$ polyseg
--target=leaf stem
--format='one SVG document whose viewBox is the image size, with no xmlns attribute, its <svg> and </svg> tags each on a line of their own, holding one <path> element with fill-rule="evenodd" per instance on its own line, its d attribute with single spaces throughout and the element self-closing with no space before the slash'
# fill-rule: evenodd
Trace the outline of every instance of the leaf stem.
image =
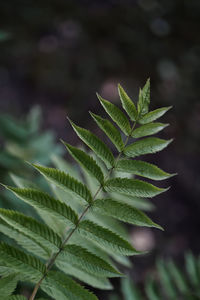
<svg viewBox="0 0 200 300">
<path fill-rule="evenodd" d="M 46 265 L 46 271 L 41 278 L 36 284 L 32 293 L 29 299 L 30 300 L 34 300 L 38 290 L 43 281 L 47 275 L 49 271 L 53 266 L 55 262 L 55 261 L 61 252 L 63 251 L 64 247 L 78 227 L 82 219 L 86 214 L 90 208 L 92 204 L 92 203 L 88 205 L 82 213 L 79 218 L 76 225 L 62 243 L 62 244 L 57 253 L 54 254 L 49 260 Z M 124 148 L 125 148 L 132 133 L 136 125 L 137 121 L 135 121 L 131 129 L 131 133 L 126 138 L 123 149 L 118 155 L 115 161 L 114 165 L 109 171 L 104 181 L 109 177 L 115 167 L 123 152 Z M 100 185 L 93 197 L 92 202 L 94 202 L 97 196 L 102 189 L 104 185 Z"/>
</svg>

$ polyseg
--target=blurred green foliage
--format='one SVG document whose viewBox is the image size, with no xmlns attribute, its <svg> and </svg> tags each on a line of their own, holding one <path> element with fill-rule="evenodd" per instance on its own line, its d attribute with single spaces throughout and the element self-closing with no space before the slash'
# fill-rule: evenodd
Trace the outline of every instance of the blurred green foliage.
<svg viewBox="0 0 200 300">
<path fill-rule="evenodd" d="M 163 259 L 157 259 L 156 267 L 154 271 L 150 271 L 146 278 L 144 285 L 145 293 L 142 288 L 139 288 L 134 282 L 127 278 L 121 280 L 121 289 L 123 298 L 116 295 L 111 295 L 110 300 L 142 300 L 146 299 L 151 300 L 171 300 L 175 299 L 186 300 L 196 300 L 200 299 L 200 257 L 195 257 L 191 252 L 187 252 L 185 256 L 185 268 L 178 267 L 176 263 L 172 259 L 164 261 Z"/>
<path fill-rule="evenodd" d="M 32 170 L 25 161 L 43 163 L 49 165 L 51 161 L 51 155 L 56 154 L 62 154 L 61 146 L 56 145 L 54 133 L 48 130 L 44 131 L 41 130 L 41 109 L 38 107 L 34 107 L 27 116 L 19 120 L 9 115 L 0 114 L 0 137 L 1 141 L 0 154 L 0 182 L 3 183 L 10 184 L 13 179 L 17 180 L 21 177 L 31 180 L 33 184 L 44 185 L 40 177 L 35 175 Z M 28 207 L 21 201 L 20 201 L 5 191 L 1 193 L 0 202 L 1 207 L 11 207 L 15 208 L 23 206 L 22 210 Z"/>
</svg>

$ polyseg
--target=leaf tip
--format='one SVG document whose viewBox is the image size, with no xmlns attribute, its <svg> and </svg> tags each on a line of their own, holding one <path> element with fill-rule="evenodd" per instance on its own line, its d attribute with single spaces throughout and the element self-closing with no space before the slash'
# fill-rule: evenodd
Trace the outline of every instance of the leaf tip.
<svg viewBox="0 0 200 300">
<path fill-rule="evenodd" d="M 120 83 L 118 83 L 117 87 L 118 85 L 118 88 L 119 94 L 123 89 Z"/>
<path fill-rule="evenodd" d="M 43 166 L 38 164 L 32 163 L 29 164 L 37 170 L 40 171 L 42 170 L 40 169 L 45 167 Z"/>
<path fill-rule="evenodd" d="M 164 228 L 158 224 L 154 223 L 153 222 L 153 227 L 162 231 L 164 231 Z"/>
<path fill-rule="evenodd" d="M 172 143 L 174 140 L 174 138 L 172 138 L 168 140 L 168 144 Z"/>
<path fill-rule="evenodd" d="M 75 123 L 68 117 L 67 118 L 69 122 L 72 127 L 76 127 Z"/>
<path fill-rule="evenodd" d="M 120 275 L 118 277 L 122 278 L 126 278 L 127 276 L 127 275 L 119 272 L 116 274 Z"/>
<path fill-rule="evenodd" d="M 170 186 L 166 188 L 163 188 L 163 192 L 169 191 L 168 190 L 172 187 Z"/>
<path fill-rule="evenodd" d="M 108 101 L 104 99 L 104 98 L 99 95 L 101 94 L 96 93 L 97 97 L 99 100 L 102 106 L 104 107 L 104 104 L 108 103 Z"/>
<path fill-rule="evenodd" d="M 25 160 L 24 162 L 29 165 L 32 166 L 32 163 L 28 162 L 30 161 Z"/>
<path fill-rule="evenodd" d="M 93 112 L 89 111 L 89 114 L 91 115 L 92 119 L 95 115 Z"/>
<path fill-rule="evenodd" d="M 66 148 L 66 145 L 68 145 L 64 140 L 60 139 L 60 141 Z"/>
<path fill-rule="evenodd" d="M 0 185 L 5 188 L 8 189 L 8 186 L 0 182 Z"/>
<path fill-rule="evenodd" d="M 101 101 L 102 98 L 98 92 L 96 92 L 96 94 L 97 98 Z"/>
<path fill-rule="evenodd" d="M 167 178 L 170 178 L 178 175 L 178 173 L 173 173 L 168 175 L 170 176 Z"/>
</svg>

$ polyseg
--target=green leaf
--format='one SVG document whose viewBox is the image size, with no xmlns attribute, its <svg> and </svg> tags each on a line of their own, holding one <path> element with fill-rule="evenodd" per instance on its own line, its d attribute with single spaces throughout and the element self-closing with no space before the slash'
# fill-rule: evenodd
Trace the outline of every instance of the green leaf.
<svg viewBox="0 0 200 300">
<path fill-rule="evenodd" d="M 10 275 L 3 277 L 0 280 L 0 294 L 2 299 L 4 299 L 12 294 L 16 288 L 17 283 L 18 279 L 18 274 L 10 274 Z"/>
<path fill-rule="evenodd" d="M 46 268 L 44 264 L 37 258 L 33 256 L 29 255 L 24 252 L 6 244 L 2 242 L 0 244 L 0 263 L 3 263 L 6 267 L 10 267 L 14 272 L 18 272 L 26 274 L 28 280 L 38 280 L 45 272 Z"/>
<path fill-rule="evenodd" d="M 148 79 L 145 85 L 141 91 L 141 88 L 139 93 L 138 108 L 138 113 L 140 117 L 149 112 L 148 111 L 148 110 L 150 102 L 150 79 Z"/>
<path fill-rule="evenodd" d="M 100 245 L 100 247 L 104 248 L 106 251 L 106 248 L 110 249 L 114 252 L 125 255 L 130 255 L 139 254 L 139 252 L 134 249 L 129 242 L 122 238 L 118 235 L 107 229 L 87 220 L 84 220 L 79 224 L 78 229 L 80 234 L 85 237 L 90 239 Z"/>
<path fill-rule="evenodd" d="M 66 275 L 60 272 L 50 271 L 47 276 L 44 280 L 41 286 L 42 289 L 52 297 L 56 299 L 69 300 L 98 300 L 96 296 L 91 292 L 87 290 L 82 286 L 76 282 Z"/>
<path fill-rule="evenodd" d="M 9 210 L 0 208 L 0 218 L 1 218 L 16 229 L 28 236 L 30 238 L 34 240 L 35 242 L 40 244 L 42 248 L 50 249 L 54 251 L 58 250 L 61 246 L 62 242 L 60 238 L 54 231 L 44 224 L 41 223 L 34 219 L 16 211 Z"/>
<path fill-rule="evenodd" d="M 21 295 L 14 295 L 10 296 L 6 298 L 3 299 L 5 300 L 27 300 L 27 298 Z"/>
<path fill-rule="evenodd" d="M 128 136 L 131 132 L 131 128 L 128 120 L 124 113 L 116 106 L 110 102 L 104 99 L 98 94 L 97 95 L 97 96 L 101 104 L 105 110 L 109 115 L 111 118 L 119 127 L 124 133 L 124 134 Z"/>
<path fill-rule="evenodd" d="M 73 128 L 82 141 L 95 152 L 96 155 L 101 158 L 108 168 L 109 168 L 113 167 L 114 163 L 114 157 L 112 153 L 108 147 L 95 135 L 88 130 L 87 130 L 76 125 L 71 121 L 70 122 Z"/>
<path fill-rule="evenodd" d="M 177 175 L 175 174 L 170 174 L 162 170 L 155 165 L 143 161 L 126 159 L 122 159 L 118 161 L 116 167 L 117 170 L 125 172 L 134 174 L 140 176 L 155 180 L 163 180 L 171 177 Z"/>
<path fill-rule="evenodd" d="M 84 168 L 82 174 L 82 175 L 85 183 L 93 196 L 99 188 L 99 185 L 97 181 L 94 176 L 91 176 Z M 102 193 L 102 189 L 98 191 L 100 192 L 98 193 Z M 102 185 L 103 187 L 103 182 Z"/>
<path fill-rule="evenodd" d="M 161 300 L 162 298 L 162 297 L 159 291 L 158 290 L 157 285 L 156 285 L 154 280 L 149 276 L 147 280 L 146 279 L 145 289 L 146 295 L 148 300 Z"/>
<path fill-rule="evenodd" d="M 74 194 L 80 198 L 85 200 L 86 202 L 91 203 L 92 201 L 92 197 L 90 192 L 86 186 L 79 181 L 62 171 L 58 170 L 54 168 L 49 168 L 42 166 L 34 164 L 32 164 L 42 175 L 57 186 L 63 189 L 64 190 L 70 191 Z"/>
<path fill-rule="evenodd" d="M 78 218 L 77 214 L 68 206 L 60 201 L 55 199 L 47 194 L 37 190 L 31 189 L 24 189 L 5 186 L 8 190 L 12 191 L 15 195 L 24 201 L 36 208 L 45 211 L 43 212 L 47 212 L 54 217 L 56 217 L 61 220 L 73 227 L 77 224 Z"/>
<path fill-rule="evenodd" d="M 117 254 L 110 251 L 110 255 L 112 255 L 112 257 L 117 263 L 121 265 L 129 268 L 132 267 L 132 263 L 129 258 L 129 257 Z"/>
<path fill-rule="evenodd" d="M 163 260 L 159 259 L 158 261 L 157 259 L 157 267 L 159 274 L 160 280 L 163 287 L 165 287 L 167 294 L 170 299 L 175 299 L 177 296 L 176 290 L 173 284 L 172 278 L 171 277 L 167 269 L 165 264 L 164 264 Z"/>
<path fill-rule="evenodd" d="M 10 269 L 10 268 L 5 266 L 4 263 L 1 262 L 0 265 L 0 276 L 8 276 L 14 274 L 16 273 L 14 272 Z"/>
<path fill-rule="evenodd" d="M 139 121 L 140 124 L 146 124 L 152 122 L 156 120 L 162 116 L 169 110 L 173 107 L 171 106 L 167 107 L 165 107 L 154 110 L 144 115 Z"/>
<path fill-rule="evenodd" d="M 10 173 L 10 176 L 12 180 L 15 184 L 17 187 L 24 188 L 32 188 L 37 189 L 37 185 L 33 182 L 29 180 L 28 180 L 16 175 L 17 174 Z"/>
<path fill-rule="evenodd" d="M 159 138 L 154 137 L 151 137 L 140 140 L 139 140 L 127 146 L 124 150 L 124 154 L 127 156 L 132 157 L 136 157 L 142 155 L 155 153 L 160 151 L 167 147 L 173 140 L 173 139 L 168 140 L 164 140 Z"/>
<path fill-rule="evenodd" d="M 58 256 L 58 260 L 56 262 L 56 266 L 61 270 L 67 274 L 68 274 L 93 287 L 104 290 L 110 290 L 113 288 L 109 280 L 103 277 L 96 276 L 87 272 L 79 267 L 72 266 L 72 265 L 63 260 L 60 260 Z"/>
<path fill-rule="evenodd" d="M 55 185 L 50 183 L 50 186 L 52 191 L 56 198 L 70 206 L 73 209 L 78 212 L 78 211 L 82 210 L 83 204 L 85 205 L 84 201 L 77 201 L 77 197 L 75 193 L 72 194 L 70 190 L 64 190 L 61 188 Z M 65 160 L 63 158 L 59 157 L 59 163 L 57 163 L 58 161 L 58 157 L 56 158 L 57 162 L 55 164 L 57 168 L 63 171 L 66 171 L 72 176 L 80 181 L 82 180 L 82 175 L 77 165 L 67 162 L 67 165 Z M 94 180 L 95 184 L 98 188 L 98 183 L 95 178 Z M 86 172 L 88 176 L 92 177 L 91 176 Z"/>
<path fill-rule="evenodd" d="M 134 104 L 125 91 L 119 83 L 118 86 L 118 90 L 119 94 L 122 104 L 122 105 L 124 109 L 127 113 L 132 121 L 138 120 L 137 119 L 137 112 L 136 108 Z"/>
<path fill-rule="evenodd" d="M 26 140 L 27 140 L 29 132 L 28 131 L 26 127 L 22 125 L 19 121 L 14 120 L 14 119 L 7 115 L 1 114 L 0 119 L 0 128 L 1 136 L 5 137 L 7 140 L 7 141 L 11 140 L 14 144 L 15 141 L 18 145 L 18 146 Z"/>
<path fill-rule="evenodd" d="M 29 112 L 26 119 L 26 124 L 29 128 L 31 134 L 36 133 L 39 131 L 42 125 L 42 110 L 40 106 L 38 105 L 34 105 Z"/>
<path fill-rule="evenodd" d="M 96 199 L 92 208 L 103 214 L 109 215 L 122 221 L 125 222 L 135 225 L 139 226 L 154 227 L 160 229 L 162 229 L 162 227 L 155 223 L 146 215 L 141 211 L 125 203 L 121 203 L 115 200 L 111 199 Z"/>
<path fill-rule="evenodd" d="M 168 190 L 168 188 L 159 188 L 149 183 L 139 180 L 135 179 L 121 178 L 114 178 L 112 179 L 111 179 L 106 182 L 104 187 L 107 192 L 116 192 L 128 195 L 139 197 L 153 197 L 159 194 Z"/>
<path fill-rule="evenodd" d="M 69 152 L 75 160 L 79 163 L 93 176 L 98 180 L 100 184 L 102 184 L 104 180 L 104 177 L 102 172 L 100 168 L 97 164 L 95 160 L 90 156 L 83 151 L 64 142 L 63 143 Z"/>
<path fill-rule="evenodd" d="M 134 196 L 128 195 L 120 194 L 116 192 L 113 192 L 109 194 L 112 198 L 122 203 L 125 203 L 131 206 L 141 210 L 144 211 L 151 211 L 155 209 L 155 206 L 149 200 L 149 199 L 142 198 Z"/>
<path fill-rule="evenodd" d="M 143 125 L 135 129 L 132 134 L 132 137 L 137 138 L 138 138 L 155 134 L 159 132 L 169 125 L 170 124 L 156 123 L 150 123 Z"/>
<path fill-rule="evenodd" d="M 200 281 L 200 274 L 199 272 L 200 268 L 198 267 L 198 263 L 194 256 L 191 252 L 189 252 L 185 255 L 186 269 L 188 274 L 190 278 L 191 283 L 195 286 L 198 286 Z"/>
<path fill-rule="evenodd" d="M 62 217 L 56 216 L 52 214 L 47 211 L 43 210 L 39 208 L 36 208 L 38 214 L 47 226 L 53 230 L 54 232 L 58 234 L 58 236 L 62 238 L 65 231 L 67 225 L 68 226 L 73 227 L 74 225 L 69 226 L 71 225 L 69 224 L 67 218 L 65 221 Z"/>
<path fill-rule="evenodd" d="M 47 254 L 47 251 L 37 243 L 28 237 L 21 233 L 17 230 L 13 228 L 7 223 L 1 219 L 0 220 L 0 232 L 17 242 L 18 246 L 19 245 L 25 249 L 30 253 L 33 253 L 38 256 L 47 259 L 49 256 L 49 254 Z"/>
<path fill-rule="evenodd" d="M 110 264 L 112 263 L 110 258 L 108 254 L 101 248 L 97 245 L 96 245 L 90 240 L 84 238 L 86 237 L 81 236 L 78 232 L 77 230 L 70 239 L 69 244 L 75 244 L 80 246 L 84 248 L 95 255 L 101 258 Z"/>
<path fill-rule="evenodd" d="M 60 258 L 69 263 L 77 267 L 80 267 L 90 273 L 102 277 L 100 276 L 107 277 L 118 277 L 122 275 L 119 271 L 118 271 L 111 265 L 107 262 L 100 258 L 96 255 L 93 254 L 84 248 L 80 246 L 73 244 L 69 244 L 71 245 L 66 245 L 60 255 Z"/>
<path fill-rule="evenodd" d="M 140 293 L 140 290 L 135 286 L 134 282 L 131 282 L 129 278 L 126 278 L 121 280 L 121 287 L 123 295 L 125 300 L 141 300 L 143 299 Z"/>
<path fill-rule="evenodd" d="M 105 214 L 103 214 L 99 211 L 98 210 L 96 206 L 93 210 L 93 205 L 87 215 L 87 219 L 99 225 L 111 230 L 111 231 L 116 233 L 122 237 L 123 238 L 128 238 L 129 236 L 127 231 L 123 224 Z M 103 195 L 102 196 L 103 198 Z"/>
<path fill-rule="evenodd" d="M 52 161 L 55 167 L 60 170 L 68 173 L 73 177 L 78 180 L 82 179 L 81 178 L 80 173 L 78 169 L 79 168 L 74 168 L 74 164 L 72 164 L 65 159 L 60 156 L 56 155 L 52 155 L 51 158 Z"/>
<path fill-rule="evenodd" d="M 120 133 L 110 121 L 99 116 L 93 113 L 90 113 L 92 117 L 100 128 L 104 131 L 104 132 L 109 138 L 115 146 L 120 153 L 123 149 L 124 145 L 122 140 L 121 135 Z"/>
<path fill-rule="evenodd" d="M 168 263 L 168 269 L 169 269 L 173 280 L 180 292 L 184 294 L 185 293 L 190 293 L 190 289 L 189 288 L 186 280 L 184 276 L 180 270 L 178 268 L 175 263 L 171 260 Z"/>
</svg>

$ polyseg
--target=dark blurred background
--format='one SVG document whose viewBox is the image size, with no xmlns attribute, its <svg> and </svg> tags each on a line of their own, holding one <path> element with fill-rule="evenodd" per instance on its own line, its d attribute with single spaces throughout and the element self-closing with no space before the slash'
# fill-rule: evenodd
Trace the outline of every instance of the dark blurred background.
<svg viewBox="0 0 200 300">
<path fill-rule="evenodd" d="M 181 261 L 183 253 L 190 248 L 197 255 L 200 251 L 199 231 L 200 225 L 200 147 L 200 99 L 200 0 L 174 0 L 163 1 L 149 0 L 112 0 L 102 1 L 26 0 L 27 1 L 7 0 L 0 3 L 0 110 L 20 118 L 26 114 L 35 103 L 42 107 L 44 128 L 54 129 L 58 141 L 61 137 L 71 143 L 77 144 L 78 140 L 66 120 L 67 115 L 82 126 L 89 128 L 95 127 L 88 114 L 88 109 L 95 112 L 102 111 L 95 95 L 96 91 L 109 100 L 118 103 L 117 82 L 121 83 L 133 100 L 137 100 L 139 87 L 143 86 L 147 78 L 151 77 L 151 109 L 172 105 L 173 107 L 162 120 L 171 124 L 160 137 L 169 138 L 174 137 L 175 141 L 164 151 L 148 160 L 156 163 L 166 171 L 177 172 L 178 176 L 168 181 L 172 188 L 167 193 L 155 199 L 156 209 L 150 216 L 165 228 L 165 232 L 133 230 L 132 237 L 138 241 L 149 242 L 154 250 L 152 254 L 135 259 L 135 267 L 132 271 L 134 277 L 140 278 L 152 264 L 156 255 L 172 256 Z"/>
</svg>

